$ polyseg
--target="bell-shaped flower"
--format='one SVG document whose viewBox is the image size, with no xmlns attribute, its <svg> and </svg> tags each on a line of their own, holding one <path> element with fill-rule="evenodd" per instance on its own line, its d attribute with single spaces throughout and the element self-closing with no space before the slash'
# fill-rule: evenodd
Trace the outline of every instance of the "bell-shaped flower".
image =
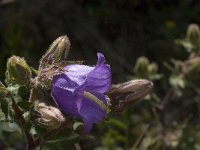
<svg viewBox="0 0 200 150">
<path fill-rule="evenodd" d="M 67 72 L 54 76 L 52 83 L 52 95 L 55 101 L 58 105 L 61 110 L 65 113 L 82 119 L 84 123 L 84 130 L 87 134 L 90 131 L 94 123 L 98 123 L 103 120 L 106 114 L 109 110 L 108 102 L 107 102 L 105 94 L 110 87 L 111 83 L 111 70 L 109 65 L 105 63 L 105 59 L 102 53 L 98 53 L 98 60 L 97 65 L 93 67 L 84 65 L 75 64 L 71 65 L 67 65 L 64 69 Z"/>
</svg>

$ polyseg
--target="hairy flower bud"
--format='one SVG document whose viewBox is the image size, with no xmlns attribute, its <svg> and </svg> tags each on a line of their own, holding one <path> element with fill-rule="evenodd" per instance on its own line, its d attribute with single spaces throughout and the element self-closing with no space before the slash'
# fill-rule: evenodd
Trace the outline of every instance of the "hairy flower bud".
<svg viewBox="0 0 200 150">
<path fill-rule="evenodd" d="M 157 64 L 153 62 L 149 62 L 148 58 L 144 57 L 141 57 L 137 59 L 136 64 L 134 68 L 134 72 L 137 77 L 144 78 L 151 80 L 157 80 L 161 78 L 163 76 L 160 74 L 158 74 L 158 68 Z"/>
<path fill-rule="evenodd" d="M 42 57 L 40 61 L 40 63 L 39 70 L 43 70 L 45 68 L 50 66 L 48 65 L 51 65 L 55 63 L 59 63 L 63 61 L 67 61 L 66 60 L 70 47 L 70 42 L 67 36 L 61 36 L 57 38 L 51 45 L 47 51 Z"/>
<path fill-rule="evenodd" d="M 148 70 L 150 74 L 156 74 L 158 70 L 158 67 L 156 63 L 152 63 L 148 66 Z"/>
<path fill-rule="evenodd" d="M 193 57 L 195 58 L 191 58 L 181 64 L 182 70 L 183 73 L 185 77 L 191 80 L 192 79 L 196 77 L 197 78 L 199 78 L 200 68 L 200 64 L 199 66 L 200 62 L 200 57 Z"/>
<path fill-rule="evenodd" d="M 190 24 L 187 30 L 187 33 L 186 38 L 192 45 L 194 50 L 199 51 L 200 49 L 200 30 L 198 25 L 196 24 Z"/>
<path fill-rule="evenodd" d="M 30 82 L 31 76 L 31 72 L 30 68 L 24 59 L 20 57 L 16 56 L 13 56 L 9 58 L 7 64 L 6 79 L 6 83 L 9 84 L 13 84 L 28 85 Z"/>
<path fill-rule="evenodd" d="M 65 120 L 64 116 L 62 114 L 58 108 L 52 106 L 48 106 L 44 103 L 40 103 L 35 105 L 34 110 L 39 114 L 39 118 L 36 119 L 39 124 L 43 126 L 51 129 L 55 129 L 59 127 L 60 127 L 60 126 Z"/>
<path fill-rule="evenodd" d="M 149 60 L 145 57 L 140 57 L 139 59 L 138 57 L 136 64 L 134 68 L 134 72 L 139 76 L 143 76 L 141 77 L 145 76 L 145 78 L 148 74 L 148 70 Z"/>
<path fill-rule="evenodd" d="M 111 110 L 114 111 L 122 111 L 129 107 L 130 106 L 138 102 L 144 98 L 144 97 L 150 93 L 153 87 L 153 83 L 151 81 L 143 79 L 139 79 L 141 80 L 132 80 L 122 83 L 117 84 L 115 85 L 113 84 L 107 93 L 109 98 L 111 99 Z"/>
</svg>

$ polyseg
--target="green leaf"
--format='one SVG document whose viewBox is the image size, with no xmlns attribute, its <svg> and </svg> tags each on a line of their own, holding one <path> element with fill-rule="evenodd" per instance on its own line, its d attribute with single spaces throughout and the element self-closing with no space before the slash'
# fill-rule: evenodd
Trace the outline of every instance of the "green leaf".
<svg viewBox="0 0 200 150">
<path fill-rule="evenodd" d="M 18 90 L 19 92 L 20 85 L 16 84 L 14 85 L 9 85 L 7 88 L 7 89 L 10 93 L 14 95 L 18 95 Z"/>
<path fill-rule="evenodd" d="M 25 101 L 21 101 L 17 103 L 18 106 L 23 109 L 29 111 L 33 105 L 31 102 Z"/>
<path fill-rule="evenodd" d="M 18 95 L 25 97 L 26 95 L 27 99 L 29 98 L 30 90 L 25 86 L 20 86 L 18 90 Z M 27 96 L 28 96 L 28 97 L 27 98 Z"/>
<path fill-rule="evenodd" d="M 0 130 L 6 131 L 9 132 L 15 132 L 16 131 L 21 132 L 21 131 L 18 125 L 17 124 L 13 122 L 9 122 L 1 121 L 0 124 Z"/>
<path fill-rule="evenodd" d="M 76 130 L 80 127 L 84 126 L 83 125 L 83 123 L 81 122 L 75 122 L 73 125 L 73 129 Z"/>
<path fill-rule="evenodd" d="M 184 47 L 187 51 L 187 52 L 191 52 L 194 47 L 190 42 L 184 39 L 183 40 L 181 39 L 177 39 L 174 41 L 176 45 L 179 45 Z"/>
<path fill-rule="evenodd" d="M 32 67 L 30 67 L 31 70 L 36 76 L 39 72 L 39 70 L 35 69 Z"/>
<path fill-rule="evenodd" d="M 1 109 L 4 114 L 6 119 L 8 119 L 8 112 L 9 114 L 8 107 L 8 101 L 4 99 L 4 100 L 1 101 Z"/>
<path fill-rule="evenodd" d="M 68 137 L 63 137 L 52 140 L 49 140 L 45 142 L 47 143 L 54 143 L 65 142 L 70 140 L 74 140 L 78 138 L 80 136 L 77 134 L 73 134 Z"/>
<path fill-rule="evenodd" d="M 111 119 L 113 118 L 109 119 L 108 123 L 111 124 L 111 125 L 116 127 L 122 130 L 126 130 L 127 128 L 126 123 L 125 125 L 122 121 L 115 119 Z"/>
<path fill-rule="evenodd" d="M 74 133 L 72 133 L 72 130 L 68 128 L 65 129 L 57 134 L 56 136 L 49 140 L 44 143 L 44 145 L 46 148 L 54 150 L 54 149 L 58 150 L 58 149 L 62 150 L 69 149 L 74 149 L 74 144 L 77 143 L 78 139 L 79 139 L 79 135 Z"/>
</svg>

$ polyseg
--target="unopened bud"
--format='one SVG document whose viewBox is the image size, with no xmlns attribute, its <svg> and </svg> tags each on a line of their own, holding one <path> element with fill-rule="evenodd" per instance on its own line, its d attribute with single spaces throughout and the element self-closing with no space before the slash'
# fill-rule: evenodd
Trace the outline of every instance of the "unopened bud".
<svg viewBox="0 0 200 150">
<path fill-rule="evenodd" d="M 112 85 L 107 94 L 111 101 L 111 110 L 114 111 L 122 111 L 129 107 L 129 106 L 133 105 L 141 100 L 147 95 L 149 94 L 153 87 L 153 83 L 151 81 L 143 79 L 138 79 L 140 80 L 131 80 L 123 83 L 115 84 L 117 85 Z"/>
<path fill-rule="evenodd" d="M 30 83 L 31 76 L 31 72 L 30 68 L 24 59 L 17 56 L 13 56 L 9 58 L 7 64 L 6 79 L 6 83 L 9 84 L 15 84 L 26 85 Z"/>
<path fill-rule="evenodd" d="M 47 51 L 42 57 L 40 61 L 40 63 L 39 70 L 43 70 L 45 68 L 50 66 L 48 65 L 51 65 L 55 63 L 59 63 L 63 61 L 67 61 L 66 60 L 70 47 L 70 42 L 67 36 L 61 36 L 55 40 L 51 45 Z"/>
<path fill-rule="evenodd" d="M 196 58 L 192 58 L 183 63 L 182 67 L 183 69 L 182 68 L 184 75 L 185 75 L 191 78 L 191 77 L 198 76 L 199 76 L 200 70 L 200 64 L 199 66 L 200 62 L 200 57 L 194 57 Z"/>
<path fill-rule="evenodd" d="M 145 57 L 141 57 L 137 59 L 136 64 L 134 68 L 134 73 L 139 76 L 144 77 L 146 77 L 147 73 L 148 75 L 148 70 L 149 60 Z"/>
<path fill-rule="evenodd" d="M 196 24 L 193 24 L 189 25 L 189 26 L 187 30 L 187 33 L 186 38 L 192 45 L 194 50 L 199 51 L 200 49 L 200 30 L 198 25 Z"/>
<path fill-rule="evenodd" d="M 59 127 L 60 127 L 60 126 L 65 120 L 65 119 L 61 112 L 58 108 L 52 106 L 48 106 L 44 104 L 46 103 L 39 103 L 38 105 L 37 103 L 34 109 L 39 115 L 39 118 L 36 119 L 39 124 L 43 126 L 51 129 L 55 129 Z"/>
<path fill-rule="evenodd" d="M 152 63 L 148 66 L 148 70 L 149 74 L 156 74 L 158 70 L 158 67 L 156 63 Z"/>
</svg>

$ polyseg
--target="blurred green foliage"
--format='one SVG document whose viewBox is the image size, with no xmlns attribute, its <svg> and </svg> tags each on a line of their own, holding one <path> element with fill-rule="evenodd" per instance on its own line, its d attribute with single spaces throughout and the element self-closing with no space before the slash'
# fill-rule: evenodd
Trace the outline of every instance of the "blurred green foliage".
<svg viewBox="0 0 200 150">
<path fill-rule="evenodd" d="M 61 35 L 67 34 L 73 46 L 73 51 L 71 51 L 69 59 L 81 60 L 85 60 L 91 64 L 95 62 L 96 51 L 101 51 L 107 56 L 110 64 L 112 65 L 114 78 L 115 81 L 121 81 L 126 76 L 132 74 L 132 66 L 138 56 L 144 55 L 161 64 L 163 60 L 167 60 L 173 57 L 181 58 L 186 57 L 186 53 L 180 53 L 180 48 L 173 45 L 173 40 L 178 37 L 184 37 L 184 32 L 188 24 L 193 21 L 199 22 L 198 8 L 200 7 L 200 2 L 193 0 L 176 0 L 172 1 L 168 0 L 127 0 L 123 1 L 91 0 L 70 0 L 66 1 L 62 0 L 58 2 L 54 0 L 43 1 L 33 0 L 28 1 L 24 0 L 19 1 L 15 0 L 9 3 L 4 0 L 5 2 L 1 4 L 0 15 L 1 20 L 0 25 L 1 28 L 0 33 L 1 42 L 0 44 L 1 68 L 4 68 L 6 59 L 12 54 L 28 58 L 28 64 L 37 68 L 39 57 L 45 52 L 48 47 L 49 43 Z M 1 70 L 0 78 L 3 79 L 3 74 L 5 70 Z"/>
<path fill-rule="evenodd" d="M 200 150 L 200 88 L 199 75 L 200 71 L 199 66 L 200 60 L 198 52 L 194 54 L 195 42 L 190 42 L 186 34 L 187 26 L 192 22 L 200 23 L 199 14 L 200 2 L 196 0 L 122 0 L 111 1 L 103 0 L 60 0 L 59 2 L 55 0 L 42 1 L 38 0 L 26 0 L 7 2 L 5 0 L 0 3 L 0 76 L 1 82 L 5 78 L 6 60 L 12 55 L 18 55 L 26 58 L 28 64 L 38 69 L 39 59 L 45 52 L 48 47 L 49 43 L 61 35 L 68 34 L 74 50 L 70 51 L 69 60 L 85 60 L 91 64 L 94 64 L 97 50 L 104 53 L 113 71 L 113 82 L 125 81 L 126 79 L 145 78 L 152 80 L 155 88 L 151 95 L 145 98 L 145 100 L 119 114 L 112 114 L 110 118 L 101 124 L 97 126 L 93 133 L 95 139 L 91 137 L 82 137 L 76 146 L 86 150 L 90 149 L 101 150 L 162 150 L 163 149 Z M 1 122 L 0 129 L 0 149 L 12 148 L 19 149 L 23 149 L 25 141 L 16 124 L 8 122 Z M 71 131 L 65 130 L 60 137 L 49 141 L 44 149 L 56 148 L 63 149 L 67 147 L 76 137 L 64 137 Z M 142 69 L 139 63 L 142 61 L 145 63 Z M 8 106 L 2 111 L 8 113 Z"/>
<path fill-rule="evenodd" d="M 188 53 L 188 58 L 181 60 L 173 58 L 168 62 L 164 62 L 164 69 L 170 71 L 169 76 L 163 72 L 159 73 L 159 65 L 156 63 L 152 63 L 145 57 L 141 57 L 137 59 L 134 69 L 134 74 L 131 78 L 138 78 L 142 77 L 154 81 L 154 90 L 150 95 L 146 97 L 144 101 L 140 103 L 133 108 L 130 108 L 118 116 L 113 116 L 113 119 L 109 119 L 108 123 L 112 123 L 112 126 L 105 126 L 104 137 L 100 140 L 103 146 L 96 149 L 104 149 L 108 150 L 113 149 L 150 150 L 160 150 L 167 149 L 174 150 L 178 149 L 185 150 L 199 150 L 199 132 L 200 114 L 199 116 L 200 92 L 199 84 L 200 78 L 199 76 L 200 72 L 199 63 L 200 57 L 200 50 L 198 46 L 200 40 L 200 36 L 195 36 L 195 38 L 189 38 L 191 33 L 187 31 L 186 38 L 175 40 L 182 41 L 175 44 L 183 46 L 187 52 L 188 48 L 185 43 L 191 44 L 191 49 Z M 192 35 L 200 35 L 200 30 L 197 24 L 192 24 L 188 26 L 188 31 L 192 31 Z M 155 69 L 148 69 L 153 67 Z"/>
</svg>

